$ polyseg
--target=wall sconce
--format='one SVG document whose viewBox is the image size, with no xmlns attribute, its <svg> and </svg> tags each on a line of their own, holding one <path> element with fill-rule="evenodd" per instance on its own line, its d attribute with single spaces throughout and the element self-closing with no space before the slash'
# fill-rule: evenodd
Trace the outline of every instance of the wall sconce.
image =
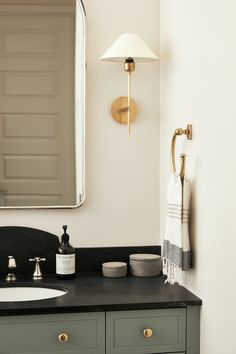
<svg viewBox="0 0 236 354">
<path fill-rule="evenodd" d="M 137 111 L 136 103 L 131 99 L 131 74 L 135 69 L 135 62 L 149 62 L 156 61 L 159 59 L 156 55 L 137 34 L 127 33 L 123 33 L 112 45 L 103 55 L 100 60 L 104 61 L 117 62 L 124 62 L 124 69 L 128 74 L 128 97 L 120 97 L 115 100 L 112 104 L 111 111 L 113 117 L 117 122 L 128 125 L 128 133 L 130 136 L 130 125 L 131 121 L 135 120 Z"/>
</svg>

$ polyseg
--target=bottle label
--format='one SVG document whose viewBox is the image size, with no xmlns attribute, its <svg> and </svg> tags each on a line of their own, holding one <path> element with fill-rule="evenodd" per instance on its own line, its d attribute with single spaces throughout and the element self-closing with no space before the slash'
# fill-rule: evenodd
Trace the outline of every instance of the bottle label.
<svg viewBox="0 0 236 354">
<path fill-rule="evenodd" d="M 56 273 L 58 274 L 65 275 L 74 274 L 75 272 L 75 254 L 65 254 L 67 255 L 56 254 Z"/>
</svg>

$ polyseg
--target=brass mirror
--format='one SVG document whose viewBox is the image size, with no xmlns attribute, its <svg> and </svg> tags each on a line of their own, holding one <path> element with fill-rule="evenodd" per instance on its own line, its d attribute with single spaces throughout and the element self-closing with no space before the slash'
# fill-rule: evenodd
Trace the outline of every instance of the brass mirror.
<svg viewBox="0 0 236 354">
<path fill-rule="evenodd" d="M 82 0 L 0 0 L 0 208 L 70 208 L 80 206 L 84 200 L 85 148 L 85 15 Z"/>
</svg>

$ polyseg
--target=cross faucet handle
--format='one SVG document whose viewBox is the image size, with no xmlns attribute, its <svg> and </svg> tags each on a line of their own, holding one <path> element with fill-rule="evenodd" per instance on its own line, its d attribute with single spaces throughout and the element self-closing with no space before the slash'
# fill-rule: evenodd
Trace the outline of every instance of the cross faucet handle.
<svg viewBox="0 0 236 354">
<path fill-rule="evenodd" d="M 33 279 L 37 280 L 38 279 L 43 279 L 43 277 L 40 267 L 40 262 L 42 261 L 46 261 L 46 258 L 36 257 L 34 258 L 30 258 L 29 260 L 30 262 L 34 261 L 35 263 L 35 267 L 33 275 Z"/>
</svg>

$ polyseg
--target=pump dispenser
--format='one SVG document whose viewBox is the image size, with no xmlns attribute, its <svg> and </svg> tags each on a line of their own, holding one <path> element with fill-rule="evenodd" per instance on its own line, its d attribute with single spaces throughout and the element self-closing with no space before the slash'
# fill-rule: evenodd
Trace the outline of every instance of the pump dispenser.
<svg viewBox="0 0 236 354">
<path fill-rule="evenodd" d="M 56 274 L 58 278 L 63 279 L 70 279 L 74 277 L 75 275 L 75 251 L 73 247 L 69 242 L 69 236 L 67 232 L 67 225 L 63 225 L 63 228 L 64 232 L 61 237 L 61 242 L 56 254 Z"/>
</svg>

